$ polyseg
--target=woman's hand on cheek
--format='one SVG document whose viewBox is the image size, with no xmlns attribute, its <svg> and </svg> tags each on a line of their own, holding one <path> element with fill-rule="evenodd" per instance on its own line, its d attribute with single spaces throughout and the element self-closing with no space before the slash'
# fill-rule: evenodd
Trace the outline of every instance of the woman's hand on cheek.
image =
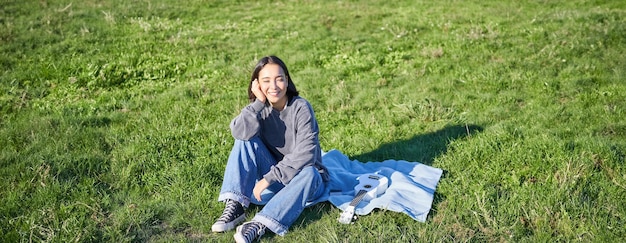
<svg viewBox="0 0 626 243">
<path fill-rule="evenodd" d="M 257 100 L 261 101 L 261 102 L 265 103 L 266 99 L 266 97 L 263 93 L 260 86 L 260 83 L 257 78 L 252 83 L 251 90 L 255 96 Z"/>
</svg>

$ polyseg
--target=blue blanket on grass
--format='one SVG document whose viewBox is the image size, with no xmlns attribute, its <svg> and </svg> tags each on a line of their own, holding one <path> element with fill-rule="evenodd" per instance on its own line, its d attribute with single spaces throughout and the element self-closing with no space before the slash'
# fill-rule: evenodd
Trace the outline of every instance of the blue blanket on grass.
<svg viewBox="0 0 626 243">
<path fill-rule="evenodd" d="M 356 179 L 359 175 L 367 173 L 378 173 L 385 176 L 389 179 L 389 186 L 385 193 L 369 202 L 362 201 L 355 209 L 355 214 L 362 215 L 368 214 L 375 208 L 405 213 L 416 221 L 425 222 L 432 205 L 436 187 L 442 174 L 442 170 L 416 162 L 411 162 L 400 160 L 387 160 L 380 162 L 371 162 L 363 163 L 356 160 L 352 160 L 337 150 L 331 150 L 322 155 L 322 161 L 329 171 L 331 178 L 329 185 L 330 193 L 327 200 L 340 209 L 345 211 L 355 194 L 354 187 L 359 183 Z"/>
</svg>

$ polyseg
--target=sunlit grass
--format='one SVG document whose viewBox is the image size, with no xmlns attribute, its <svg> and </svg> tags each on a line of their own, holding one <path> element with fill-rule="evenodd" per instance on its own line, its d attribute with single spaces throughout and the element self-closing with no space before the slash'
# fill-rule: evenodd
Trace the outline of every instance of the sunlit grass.
<svg viewBox="0 0 626 243">
<path fill-rule="evenodd" d="M 223 1 L 3 1 L 0 8 L 0 139 L 0 241 L 160 241 L 232 241 L 232 233 L 214 234 L 209 228 L 224 206 L 216 201 L 232 139 L 228 123 L 246 103 L 245 87 L 256 59 L 273 53 L 286 60 L 297 87 L 312 104 L 321 128 L 320 140 L 324 150 L 337 149 L 362 162 L 395 159 L 418 161 L 444 170 L 427 222 L 417 223 L 405 215 L 380 210 L 362 217 L 352 226 L 337 223 L 340 211 L 327 202 L 307 209 L 285 237 L 268 234 L 263 242 L 315 241 L 320 242 L 501 241 L 618 241 L 626 236 L 624 225 L 626 192 L 624 159 L 626 155 L 626 86 L 624 82 L 626 62 L 626 5 L 618 1 L 595 3 L 582 1 L 534 2 L 483 1 L 457 2 L 370 1 L 241 2 Z M 252 207 L 250 217 L 260 209 Z"/>
</svg>

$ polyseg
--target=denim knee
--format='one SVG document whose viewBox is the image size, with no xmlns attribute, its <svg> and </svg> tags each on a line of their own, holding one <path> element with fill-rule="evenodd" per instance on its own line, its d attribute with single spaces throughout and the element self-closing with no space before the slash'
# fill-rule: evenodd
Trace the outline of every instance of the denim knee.
<svg viewBox="0 0 626 243">
<path fill-rule="evenodd" d="M 319 177 L 320 177 L 321 180 L 321 177 L 319 173 L 315 167 L 311 166 L 308 166 L 304 168 L 293 178 L 296 179 L 296 178 L 300 181 L 311 181 L 311 182 Z"/>
</svg>

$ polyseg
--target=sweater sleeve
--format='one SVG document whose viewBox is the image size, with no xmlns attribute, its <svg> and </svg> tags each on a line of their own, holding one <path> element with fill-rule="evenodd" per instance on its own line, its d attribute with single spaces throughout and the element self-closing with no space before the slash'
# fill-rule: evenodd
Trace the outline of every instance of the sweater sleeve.
<svg viewBox="0 0 626 243">
<path fill-rule="evenodd" d="M 265 106 L 265 104 L 258 100 L 254 101 L 242 109 L 241 113 L 237 116 L 231 121 L 230 126 L 231 132 L 233 137 L 240 140 L 248 140 L 255 136 L 259 133 L 260 129 L 259 113 L 262 111 Z"/>
<path fill-rule="evenodd" d="M 320 150 L 318 136 L 319 132 L 319 128 L 312 109 L 308 103 L 298 109 L 294 123 L 296 129 L 295 140 L 294 138 L 295 144 L 291 153 L 285 154 L 282 161 L 271 167 L 270 171 L 263 176 L 270 184 L 277 182 L 287 185 L 305 166 L 314 166 L 317 160 L 320 160 L 318 151 Z"/>
</svg>

